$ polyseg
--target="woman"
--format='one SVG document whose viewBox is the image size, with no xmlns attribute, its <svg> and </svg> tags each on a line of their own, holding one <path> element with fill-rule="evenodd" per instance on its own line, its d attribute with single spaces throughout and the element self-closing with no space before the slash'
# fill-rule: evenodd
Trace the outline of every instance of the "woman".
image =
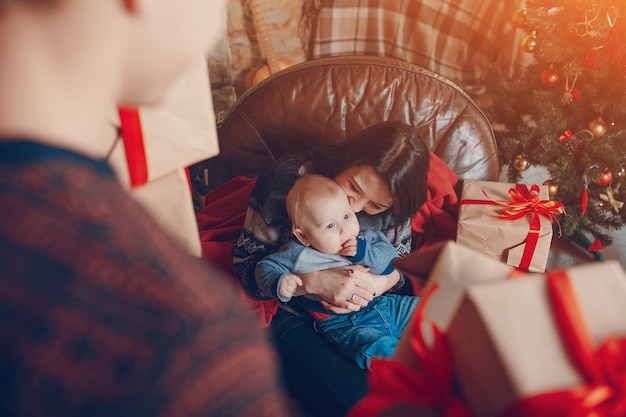
<svg viewBox="0 0 626 417">
<path fill-rule="evenodd" d="M 157 104 L 177 78 L 198 61 L 220 37 L 226 14 L 223 0 L 0 0 L 0 309 L 0 416 L 229 416 L 270 417 L 294 415 L 279 382 L 276 355 L 266 336 L 255 324 L 223 272 L 189 255 L 163 232 L 157 223 L 124 191 L 105 160 L 117 136 L 99 136 L 116 107 Z"/>
<path fill-rule="evenodd" d="M 297 178 L 306 173 L 318 173 L 334 179 L 347 194 L 352 208 L 357 213 L 361 224 L 382 231 L 395 246 L 400 256 L 407 254 L 411 249 L 411 219 L 427 199 L 427 179 L 431 157 L 435 158 L 413 128 L 400 122 L 388 121 L 367 128 L 349 140 L 335 147 L 314 149 L 306 154 L 275 162 L 259 177 L 252 192 L 244 227 L 234 252 L 235 269 L 249 293 L 263 299 L 255 284 L 254 271 L 256 264 L 268 254 L 275 251 L 290 238 L 290 226 L 285 210 L 286 194 Z M 384 276 L 372 275 L 366 268 L 347 267 L 304 274 L 300 277 L 303 282 L 289 303 L 281 305 L 272 321 L 272 326 L 283 365 L 288 386 L 295 397 L 317 415 L 325 417 L 344 416 L 349 408 L 367 392 L 366 372 L 346 359 L 313 329 L 311 318 L 301 306 L 298 297 L 306 294 L 319 296 L 327 308 L 338 313 L 357 311 L 368 304 L 375 295 L 390 291 L 411 292 L 398 272 Z"/>
</svg>

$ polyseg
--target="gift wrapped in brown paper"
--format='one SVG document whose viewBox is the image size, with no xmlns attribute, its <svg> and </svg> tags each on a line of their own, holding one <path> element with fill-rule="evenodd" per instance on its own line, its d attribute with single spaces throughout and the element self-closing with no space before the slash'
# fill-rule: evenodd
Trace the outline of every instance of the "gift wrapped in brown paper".
<svg viewBox="0 0 626 417">
<path fill-rule="evenodd" d="M 442 385 L 446 380 L 437 371 L 413 376 L 423 382 L 419 387 L 433 387 L 438 394 L 436 404 L 445 409 L 458 406 L 451 398 L 458 398 L 477 417 L 533 417 L 538 416 L 569 417 L 581 410 L 593 410 L 598 417 L 617 416 L 621 406 L 626 411 L 626 320 L 626 273 L 617 261 L 589 264 L 543 274 L 528 274 L 453 242 L 444 242 L 396 260 L 393 264 L 410 279 L 427 280 L 423 298 L 416 312 L 417 321 L 411 332 L 411 343 L 422 346 L 413 352 L 422 364 L 436 364 L 435 369 L 450 369 L 450 385 Z M 568 283 L 564 290 L 553 282 Z M 429 331 L 428 323 L 432 323 L 437 332 Z"/>
<path fill-rule="evenodd" d="M 609 416 L 623 415 L 626 405 L 626 294 L 626 274 L 617 260 L 601 263 L 591 263 L 545 274 L 526 274 L 522 277 L 465 287 L 462 301 L 451 322 L 445 335 L 459 385 L 465 402 L 478 417 L 529 416 L 559 416 L 582 415 Z"/>
<path fill-rule="evenodd" d="M 202 58 L 193 68 L 178 79 L 160 105 L 154 107 L 130 108 L 119 109 L 117 117 L 113 114 L 111 123 L 121 126 L 122 140 L 117 142 L 110 161 L 122 183 L 129 188 L 134 188 L 215 156 L 219 153 L 216 124 L 206 59 Z"/>
<path fill-rule="evenodd" d="M 503 183 L 499 182 L 465 180 L 463 185 L 459 208 L 459 215 L 457 227 L 457 242 L 522 270 L 534 272 L 544 272 L 547 261 L 553 234 L 553 222 L 558 214 L 565 214 L 561 203 L 549 200 L 548 186 Z"/>
<path fill-rule="evenodd" d="M 512 267 L 467 247 L 460 245 L 453 241 L 443 241 L 428 246 L 418 251 L 397 259 L 393 262 L 395 267 L 403 273 L 416 287 L 423 287 L 426 294 L 432 286 L 437 285 L 437 291 L 432 296 L 424 312 L 442 331 L 446 330 L 451 319 L 461 302 L 466 286 L 505 280 L 511 275 Z"/>
<path fill-rule="evenodd" d="M 189 166 L 217 155 L 219 151 L 216 126 L 206 59 L 202 58 L 191 70 L 180 78 L 168 93 L 163 103 L 156 107 L 147 108 L 120 108 L 117 116 L 112 114 L 112 125 L 121 125 L 122 136 L 113 149 L 109 161 L 119 180 L 135 199 L 146 208 L 166 231 L 190 253 L 197 256 L 201 256 L 201 246 L 191 193 L 190 182 L 186 170 Z"/>
</svg>

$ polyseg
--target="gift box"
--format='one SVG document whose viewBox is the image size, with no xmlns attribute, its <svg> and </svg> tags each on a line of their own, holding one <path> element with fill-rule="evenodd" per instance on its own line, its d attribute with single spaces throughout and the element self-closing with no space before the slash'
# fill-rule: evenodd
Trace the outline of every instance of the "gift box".
<svg viewBox="0 0 626 417">
<path fill-rule="evenodd" d="M 424 287 L 423 293 L 431 293 L 429 301 L 424 309 L 425 315 L 436 324 L 439 329 L 445 332 L 454 313 L 460 304 L 464 294 L 464 290 L 466 286 L 505 280 L 512 275 L 513 268 L 486 255 L 452 241 L 441 241 L 393 261 L 394 266 L 413 282 L 415 287 Z M 432 286 L 437 286 L 437 291 L 432 294 Z"/>
<path fill-rule="evenodd" d="M 111 125 L 120 126 L 121 136 L 112 150 L 109 161 L 119 180 L 132 196 L 150 212 L 170 235 L 191 253 L 197 256 L 201 256 L 201 247 L 191 192 L 191 185 L 186 170 L 189 166 L 217 155 L 219 151 L 207 62 L 203 59 L 177 81 L 159 106 L 148 108 L 121 108 L 111 116 Z"/>
<path fill-rule="evenodd" d="M 412 415 L 418 410 L 439 410 L 438 416 L 475 417 L 454 388 L 454 369 L 450 353 L 445 340 L 445 331 L 464 298 L 464 290 L 467 286 L 482 285 L 504 281 L 512 275 L 522 273 L 510 266 L 452 241 L 443 241 L 422 248 L 394 261 L 394 266 L 415 285 L 425 285 L 420 301 L 392 359 L 374 359 L 368 376 L 370 392 L 352 408 L 350 416 L 371 415 L 405 415 L 397 406 L 407 405 L 406 415 Z"/>
<path fill-rule="evenodd" d="M 415 313 L 415 324 L 406 334 L 410 337 L 414 361 L 420 365 L 409 375 L 414 381 L 412 398 L 429 398 L 428 402 L 414 400 L 415 405 L 441 408 L 455 415 L 479 417 L 533 417 L 537 416 L 568 417 L 581 415 L 620 416 L 626 408 L 626 273 L 618 261 L 586 264 L 559 271 L 551 271 L 544 274 L 526 273 L 454 242 L 444 242 L 396 260 L 393 264 L 411 280 L 427 280 L 424 295 Z"/>
<path fill-rule="evenodd" d="M 459 208 L 459 215 L 457 225 L 457 242 L 524 271 L 541 272 L 545 270 L 553 234 L 553 221 L 558 221 L 556 214 L 565 214 L 561 203 L 549 200 L 548 186 L 516 184 L 498 182 L 465 180 L 463 184 Z"/>
<path fill-rule="evenodd" d="M 524 416 L 557 416 L 584 415 L 609 416 L 623 415 L 626 408 L 626 297 L 626 274 L 617 260 L 601 263 L 591 263 L 545 274 L 524 274 L 523 277 L 465 286 L 462 300 L 455 312 L 445 335 L 454 370 L 464 401 L 477 417 Z"/>
</svg>

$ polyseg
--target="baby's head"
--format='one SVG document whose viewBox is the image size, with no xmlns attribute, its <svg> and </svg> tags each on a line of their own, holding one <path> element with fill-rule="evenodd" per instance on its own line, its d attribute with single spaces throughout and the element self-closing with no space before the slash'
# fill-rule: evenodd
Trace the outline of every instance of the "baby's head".
<svg viewBox="0 0 626 417">
<path fill-rule="evenodd" d="M 344 243 L 351 238 L 357 236 L 359 232 L 359 224 L 355 213 L 351 208 L 347 197 L 343 190 L 331 179 L 320 175 L 310 174 L 298 179 L 288 194 L 286 201 L 287 212 L 292 224 L 292 233 L 303 245 L 310 246 L 319 251 L 328 254 L 336 254 L 340 252 Z"/>
</svg>

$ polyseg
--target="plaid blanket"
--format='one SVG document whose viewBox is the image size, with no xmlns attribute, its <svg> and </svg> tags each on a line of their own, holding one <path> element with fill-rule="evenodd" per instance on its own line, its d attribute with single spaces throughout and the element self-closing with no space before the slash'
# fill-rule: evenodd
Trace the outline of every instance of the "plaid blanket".
<svg viewBox="0 0 626 417">
<path fill-rule="evenodd" d="M 519 50 L 516 29 L 510 22 L 510 17 L 521 7 L 520 0 L 305 0 L 300 30 L 307 59 L 340 55 L 370 55 L 387 56 L 400 59 L 422 66 L 455 82 L 470 94 L 476 96 L 484 91 L 483 82 L 491 63 L 497 62 L 505 68 L 509 67 Z"/>
</svg>

